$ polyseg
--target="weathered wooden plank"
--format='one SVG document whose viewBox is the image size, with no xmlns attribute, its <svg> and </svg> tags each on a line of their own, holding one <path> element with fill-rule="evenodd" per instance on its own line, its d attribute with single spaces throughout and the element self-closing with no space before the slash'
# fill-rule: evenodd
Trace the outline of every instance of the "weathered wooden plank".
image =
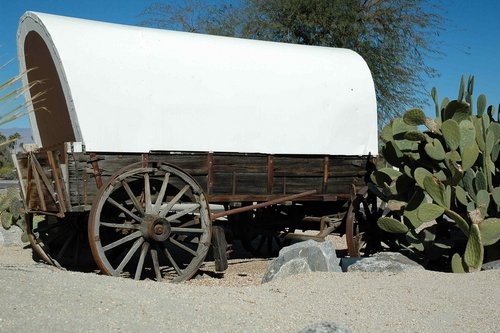
<svg viewBox="0 0 500 333">
<path fill-rule="evenodd" d="M 105 182 L 105 178 L 111 177 L 111 176 L 124 167 L 134 163 L 141 162 L 141 155 L 130 155 L 96 154 L 95 156 L 97 167 L 99 168 L 100 174 L 102 178 L 103 183 Z M 87 168 L 91 168 L 87 172 L 91 171 L 93 175 L 94 174 L 89 156 L 87 154 L 85 162 Z M 92 177 L 94 180 L 96 178 Z"/>
<path fill-rule="evenodd" d="M 47 164 L 47 160 L 46 157 L 40 156 L 42 161 L 42 165 L 37 167 L 36 165 L 29 162 L 28 154 L 18 154 L 17 161 L 19 173 L 18 177 L 21 177 L 21 184 L 24 184 L 25 202 L 28 208 L 32 210 L 41 210 L 55 212 L 59 212 L 59 207 L 54 203 L 53 196 L 45 184 L 50 182 L 52 175 L 50 168 L 47 168 L 43 163 Z"/>
<path fill-rule="evenodd" d="M 230 194 L 234 195 L 239 194 L 267 194 L 267 173 L 223 173 L 219 172 L 214 177 L 214 181 L 212 190 L 213 194 Z"/>
<path fill-rule="evenodd" d="M 220 202 L 263 199 L 269 199 L 277 196 L 300 193 L 314 189 L 319 193 L 303 200 L 335 200 L 340 197 L 345 199 L 349 196 L 353 184 L 359 186 L 363 184 L 363 177 L 366 171 L 367 156 L 321 156 L 240 154 L 212 153 L 212 187 L 209 192 L 209 153 L 168 153 L 154 152 L 148 155 L 148 161 L 160 161 L 177 166 L 194 178 L 211 198 L 215 198 Z M 90 206 L 98 191 L 96 184 L 94 171 L 88 153 L 69 153 L 66 157 L 68 172 L 68 187 L 69 205 L 75 207 Z M 104 183 L 119 170 L 128 165 L 142 161 L 142 154 L 128 154 L 96 153 L 98 169 Z M 27 181 L 29 170 L 26 156 L 19 156 L 18 161 L 22 179 Z M 38 206 L 42 204 L 37 196 L 36 185 L 32 180 L 29 201 Z M 43 168 L 43 172 L 49 180 L 53 179 L 51 169 L 43 167 L 49 162 L 39 153 L 37 157 Z M 50 198 L 50 194 L 42 189 L 44 197 Z M 47 205 L 46 209 L 53 209 Z"/>
<path fill-rule="evenodd" d="M 224 155 L 214 154 L 214 172 L 229 173 L 235 172 L 238 173 L 263 173 L 267 172 L 267 155 L 249 155 L 245 154 L 237 155 Z"/>
<path fill-rule="evenodd" d="M 267 194 L 267 173 L 263 172 L 261 173 L 248 173 L 236 174 L 234 179 L 235 183 L 235 190 L 234 194 Z"/>
<path fill-rule="evenodd" d="M 328 183 L 328 192 L 333 193 L 338 193 L 351 194 L 352 190 L 352 185 L 359 186 L 365 185 L 364 184 L 364 182 L 363 178 L 343 177 L 336 177 L 338 178 L 331 179 Z"/>
<path fill-rule="evenodd" d="M 310 177 L 298 177 L 275 177 L 274 193 L 278 194 L 294 194 L 304 192 L 304 191 L 315 190 L 319 193 L 322 193 L 323 184 L 323 180 L 322 176 Z"/>
<path fill-rule="evenodd" d="M 280 176 L 301 176 L 312 175 L 310 176 L 318 175 L 323 176 L 323 156 L 316 156 L 312 157 L 308 156 L 290 156 L 274 155 L 274 171 L 275 175 Z"/>
<path fill-rule="evenodd" d="M 93 175 L 93 171 L 87 162 L 89 160 L 89 156 L 83 153 L 74 153 L 72 154 L 68 154 L 67 158 L 68 170 L 69 194 L 72 206 L 81 206 L 90 205 L 94 196 L 88 195 L 90 189 L 95 189 L 90 191 L 95 193 L 97 189 L 95 182 L 89 175 Z"/>
<path fill-rule="evenodd" d="M 365 167 L 369 157 L 367 156 L 330 156 L 330 162 L 334 165 L 356 165 L 361 167 Z"/>
<path fill-rule="evenodd" d="M 152 155 L 151 158 L 156 160 L 157 159 L 166 163 L 174 165 L 180 168 L 192 176 L 207 175 L 208 171 L 207 160 L 207 154 L 196 154 L 190 153 L 185 155 L 183 154 L 170 154 Z"/>
<path fill-rule="evenodd" d="M 206 188 L 207 190 L 208 184 L 208 180 L 206 176 L 204 175 L 202 176 L 195 176 L 193 177 L 200 186 L 201 188 L 205 190 L 205 193 L 207 193 Z"/>
</svg>

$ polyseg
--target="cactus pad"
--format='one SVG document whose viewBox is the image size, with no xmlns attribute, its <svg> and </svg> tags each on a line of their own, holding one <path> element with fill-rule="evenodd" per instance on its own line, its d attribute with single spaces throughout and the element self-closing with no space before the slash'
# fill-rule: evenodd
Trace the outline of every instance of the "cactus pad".
<svg viewBox="0 0 500 333">
<path fill-rule="evenodd" d="M 382 217 L 378 219 L 377 224 L 382 230 L 392 233 L 401 233 L 403 234 L 409 231 L 408 227 L 399 221 L 393 218 L 389 217 Z"/>
<path fill-rule="evenodd" d="M 450 120 L 446 120 L 441 126 L 441 130 L 446 143 L 449 148 L 449 149 L 454 150 L 458 149 L 461 140 L 460 135 L 460 129 L 459 125 L 455 120 L 451 119 Z"/>
<path fill-rule="evenodd" d="M 494 244 L 500 240 L 500 218 L 488 218 L 483 221 L 479 224 L 479 228 L 482 242 L 484 246 L 488 246 Z"/>
<path fill-rule="evenodd" d="M 469 272 L 472 272 L 480 270 L 483 261 L 484 251 L 483 245 L 481 241 L 480 232 L 478 225 L 472 224 L 470 228 L 469 236 L 464 255 L 464 262 L 467 267 Z"/>
<path fill-rule="evenodd" d="M 426 117 L 424 112 L 420 109 L 414 108 L 416 109 L 411 109 L 405 112 L 403 119 L 406 124 L 416 126 L 425 124 Z"/>
</svg>

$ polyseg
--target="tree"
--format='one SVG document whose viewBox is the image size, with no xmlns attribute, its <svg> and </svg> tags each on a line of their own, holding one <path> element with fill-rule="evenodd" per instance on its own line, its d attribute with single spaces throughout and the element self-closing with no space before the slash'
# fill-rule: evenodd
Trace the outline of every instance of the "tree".
<svg viewBox="0 0 500 333">
<path fill-rule="evenodd" d="M 445 22 L 437 6 L 430 4 L 428 0 L 242 0 L 233 5 L 229 2 L 216 2 L 197 0 L 188 0 L 176 5 L 155 3 L 146 8 L 142 14 L 145 18 L 141 25 L 153 27 L 256 39 L 311 45 L 348 48 L 358 52 L 366 60 L 374 78 L 378 102 L 379 125 L 382 125 L 408 108 L 426 104 L 424 78 L 437 76 L 437 71 L 425 63 L 427 57 L 440 55 L 438 39 Z"/>
<path fill-rule="evenodd" d="M 11 154 L 11 150 L 14 149 L 15 143 L 21 136 L 17 132 L 7 137 L 0 132 L 0 179 L 16 179 L 16 174 Z"/>
</svg>

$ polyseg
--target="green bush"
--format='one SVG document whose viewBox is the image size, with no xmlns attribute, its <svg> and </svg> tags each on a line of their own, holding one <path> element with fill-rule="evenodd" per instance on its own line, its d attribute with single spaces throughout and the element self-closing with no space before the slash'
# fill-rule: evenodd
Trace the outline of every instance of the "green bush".
<svg viewBox="0 0 500 333">
<path fill-rule="evenodd" d="M 45 91 L 38 94 L 29 99 L 21 101 L 17 100 L 28 90 L 33 86 L 41 84 L 43 81 L 36 81 L 26 86 L 21 84 L 21 79 L 25 72 L 20 74 L 0 83 L 0 125 L 8 123 L 26 115 L 30 112 L 25 109 L 30 103 L 35 111 L 42 110 L 47 110 L 43 107 L 37 107 L 36 104 L 43 101 L 43 97 Z M 13 225 L 19 226 L 23 231 L 22 241 L 28 241 L 26 231 L 26 223 L 24 219 L 24 209 L 17 189 L 11 188 L 5 192 L 0 194 L 0 218 L 2 227 L 8 229 Z M 0 178 L 7 179 L 15 179 L 15 172 L 10 155 L 10 149 L 14 143 L 19 137 L 19 133 L 6 137 L 0 133 Z M 5 65 L 0 65 L 0 70 L 4 69 Z"/>
<path fill-rule="evenodd" d="M 427 264 L 433 262 L 448 263 L 454 272 L 470 272 L 480 270 L 486 254 L 486 260 L 498 258 L 500 243 L 500 126 L 499 115 L 493 106 L 486 107 L 486 96 L 480 95 L 475 103 L 472 98 L 474 79 L 470 77 L 466 86 L 462 77 L 457 100 L 450 101 L 447 97 L 440 104 L 435 87 L 431 94 L 435 105 L 436 119 L 429 118 L 419 109 L 408 110 L 402 118 L 396 118 L 384 127 L 381 134 L 383 142 L 382 155 L 392 167 L 380 168 L 371 174 L 371 180 L 377 186 L 371 186 L 372 192 L 387 203 L 389 213 L 377 219 L 377 227 L 396 237 L 401 250 Z"/>
<path fill-rule="evenodd" d="M 22 201 L 21 200 L 18 189 L 14 188 L 9 188 L 0 193 L 0 218 L 1 224 L 4 229 L 10 229 L 13 225 L 17 225 L 19 227 L 23 230 L 22 241 L 27 243 L 28 239 L 26 229 L 25 213 Z"/>
</svg>

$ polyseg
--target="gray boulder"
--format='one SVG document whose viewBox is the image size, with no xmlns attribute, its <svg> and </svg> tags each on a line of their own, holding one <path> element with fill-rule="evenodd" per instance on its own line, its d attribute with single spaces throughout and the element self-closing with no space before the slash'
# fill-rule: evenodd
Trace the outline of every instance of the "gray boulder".
<svg viewBox="0 0 500 333">
<path fill-rule="evenodd" d="M 291 275 L 303 273 L 319 271 L 328 272 L 341 272 L 339 264 L 339 260 L 336 255 L 334 244 L 330 241 L 318 242 L 310 240 L 298 243 L 281 249 L 277 258 L 272 261 L 262 280 L 262 284 L 277 278 L 283 278 Z"/>
<path fill-rule="evenodd" d="M 347 268 L 347 272 L 354 272 L 358 271 L 365 272 L 393 272 L 395 273 L 404 271 L 419 270 L 425 270 L 422 266 L 399 253 L 395 252 L 383 252 L 375 254 L 371 257 L 367 257 L 360 260 L 354 263 Z"/>
<path fill-rule="evenodd" d="M 297 333 L 351 333 L 353 332 L 349 329 L 341 325 L 334 322 L 322 322 L 314 324 L 305 327 Z"/>
<path fill-rule="evenodd" d="M 494 261 L 488 262 L 482 265 L 482 270 L 491 270 L 496 269 L 496 270 L 500 269 L 500 260 L 496 260 Z"/>
</svg>

